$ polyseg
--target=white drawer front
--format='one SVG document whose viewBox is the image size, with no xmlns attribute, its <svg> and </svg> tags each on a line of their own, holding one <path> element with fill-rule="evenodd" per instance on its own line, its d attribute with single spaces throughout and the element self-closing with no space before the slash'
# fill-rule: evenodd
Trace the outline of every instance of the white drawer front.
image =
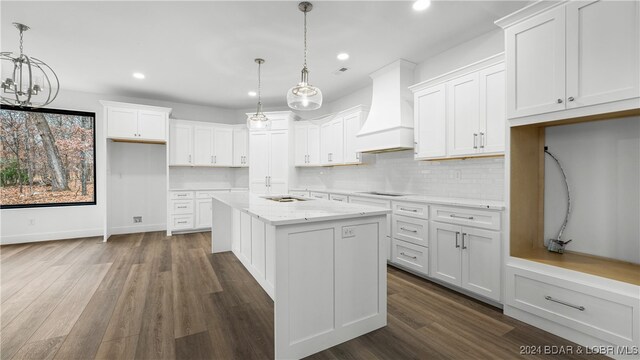
<svg viewBox="0 0 640 360">
<path fill-rule="evenodd" d="M 213 190 L 209 191 L 196 191 L 196 198 L 200 199 L 205 198 L 210 198 L 214 195 L 216 194 L 229 192 L 229 190 Z"/>
<path fill-rule="evenodd" d="M 424 219 L 428 219 L 428 205 L 424 204 L 407 202 L 401 202 L 393 201 L 392 206 L 393 213 L 412 217 Z"/>
<path fill-rule="evenodd" d="M 428 247 L 428 222 L 429 221 L 400 215 L 393 214 L 392 221 L 393 237 L 402 240 L 413 243 L 417 245 Z"/>
<path fill-rule="evenodd" d="M 297 196 L 302 197 L 309 198 L 310 196 L 308 191 L 298 191 L 293 190 L 289 191 L 289 194 L 293 196 Z"/>
<path fill-rule="evenodd" d="M 427 276 L 429 267 L 428 264 L 428 248 L 420 246 L 397 239 L 393 239 L 392 242 L 393 247 L 392 250 L 392 262 L 410 269 Z"/>
<path fill-rule="evenodd" d="M 310 192 L 310 197 L 313 198 L 329 200 L 329 194 L 327 193 L 314 192 Z"/>
<path fill-rule="evenodd" d="M 172 201 L 171 202 L 171 213 L 174 214 L 189 214 L 193 213 L 193 206 L 194 208 L 193 200 L 174 200 Z"/>
<path fill-rule="evenodd" d="M 175 215 L 173 216 L 172 217 L 172 226 L 173 230 L 193 229 L 193 215 Z"/>
<path fill-rule="evenodd" d="M 193 199 L 194 195 L 194 192 L 192 191 L 173 191 L 171 192 L 170 193 L 170 199 Z"/>
<path fill-rule="evenodd" d="M 512 283 L 510 294 L 507 294 L 508 304 L 515 307 L 541 317 L 615 344 L 632 344 L 634 340 L 634 319 L 639 317 L 637 299 L 636 304 L 613 297 L 602 290 L 588 286 L 519 269 L 508 267 L 507 275 Z"/>
<path fill-rule="evenodd" d="M 450 223 L 476 227 L 494 230 L 500 230 L 501 228 L 500 211 L 490 211 L 478 209 L 440 206 L 431 205 L 431 219 L 433 220 Z"/>
<path fill-rule="evenodd" d="M 329 199 L 330 197 L 330 200 L 338 201 L 343 202 L 348 202 L 348 196 L 344 195 L 336 194 L 330 194 Z"/>
</svg>

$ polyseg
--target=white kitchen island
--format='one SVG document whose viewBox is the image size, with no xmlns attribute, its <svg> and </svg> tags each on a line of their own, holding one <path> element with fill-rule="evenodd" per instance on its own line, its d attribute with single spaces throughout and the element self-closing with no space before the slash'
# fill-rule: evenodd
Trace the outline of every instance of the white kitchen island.
<svg viewBox="0 0 640 360">
<path fill-rule="evenodd" d="M 390 210 L 367 206 L 312 199 L 306 201 L 278 202 L 245 192 L 214 194 L 213 199 L 212 253 L 232 251 L 274 301 L 275 355 L 276 359 L 296 359 L 304 357 L 385 326 L 387 313 L 386 252 L 384 245 L 387 224 L 386 217 Z"/>
</svg>

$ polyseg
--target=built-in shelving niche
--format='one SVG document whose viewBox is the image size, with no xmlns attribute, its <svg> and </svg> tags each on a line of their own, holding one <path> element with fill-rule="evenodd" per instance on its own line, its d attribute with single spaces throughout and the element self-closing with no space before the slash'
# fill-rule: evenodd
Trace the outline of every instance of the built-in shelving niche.
<svg viewBox="0 0 640 360">
<path fill-rule="evenodd" d="M 548 252 L 544 244 L 544 209 L 545 159 L 544 155 L 545 137 L 545 128 L 552 126 L 574 124 L 592 121 L 602 121 L 640 115 L 640 109 L 632 110 L 573 119 L 511 127 L 510 132 L 510 256 L 515 257 L 559 267 L 633 284 L 640 285 L 640 265 L 608 258 L 568 251 L 562 254 Z"/>
</svg>

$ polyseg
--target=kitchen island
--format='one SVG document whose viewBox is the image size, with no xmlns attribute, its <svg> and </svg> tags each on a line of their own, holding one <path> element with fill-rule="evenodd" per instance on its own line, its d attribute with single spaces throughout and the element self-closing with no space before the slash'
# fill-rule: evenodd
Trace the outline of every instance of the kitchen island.
<svg viewBox="0 0 640 360">
<path fill-rule="evenodd" d="M 286 196 L 273 199 L 244 192 L 214 194 L 213 201 L 212 252 L 232 251 L 274 301 L 275 358 L 281 359 L 302 358 L 379 328 L 386 326 L 386 254 L 384 243 L 389 210 L 368 206 Z"/>
</svg>

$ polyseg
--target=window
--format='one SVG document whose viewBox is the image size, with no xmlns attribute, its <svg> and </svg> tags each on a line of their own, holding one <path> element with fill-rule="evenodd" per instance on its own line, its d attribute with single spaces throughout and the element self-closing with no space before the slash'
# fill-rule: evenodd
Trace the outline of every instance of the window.
<svg viewBox="0 0 640 360">
<path fill-rule="evenodd" d="M 48 109 L 33 109 L 2 105 L 0 109 L 0 138 L 1 142 L 0 153 L 0 209 L 57 206 L 88 205 L 96 205 L 95 128 L 95 113 Z"/>
</svg>

